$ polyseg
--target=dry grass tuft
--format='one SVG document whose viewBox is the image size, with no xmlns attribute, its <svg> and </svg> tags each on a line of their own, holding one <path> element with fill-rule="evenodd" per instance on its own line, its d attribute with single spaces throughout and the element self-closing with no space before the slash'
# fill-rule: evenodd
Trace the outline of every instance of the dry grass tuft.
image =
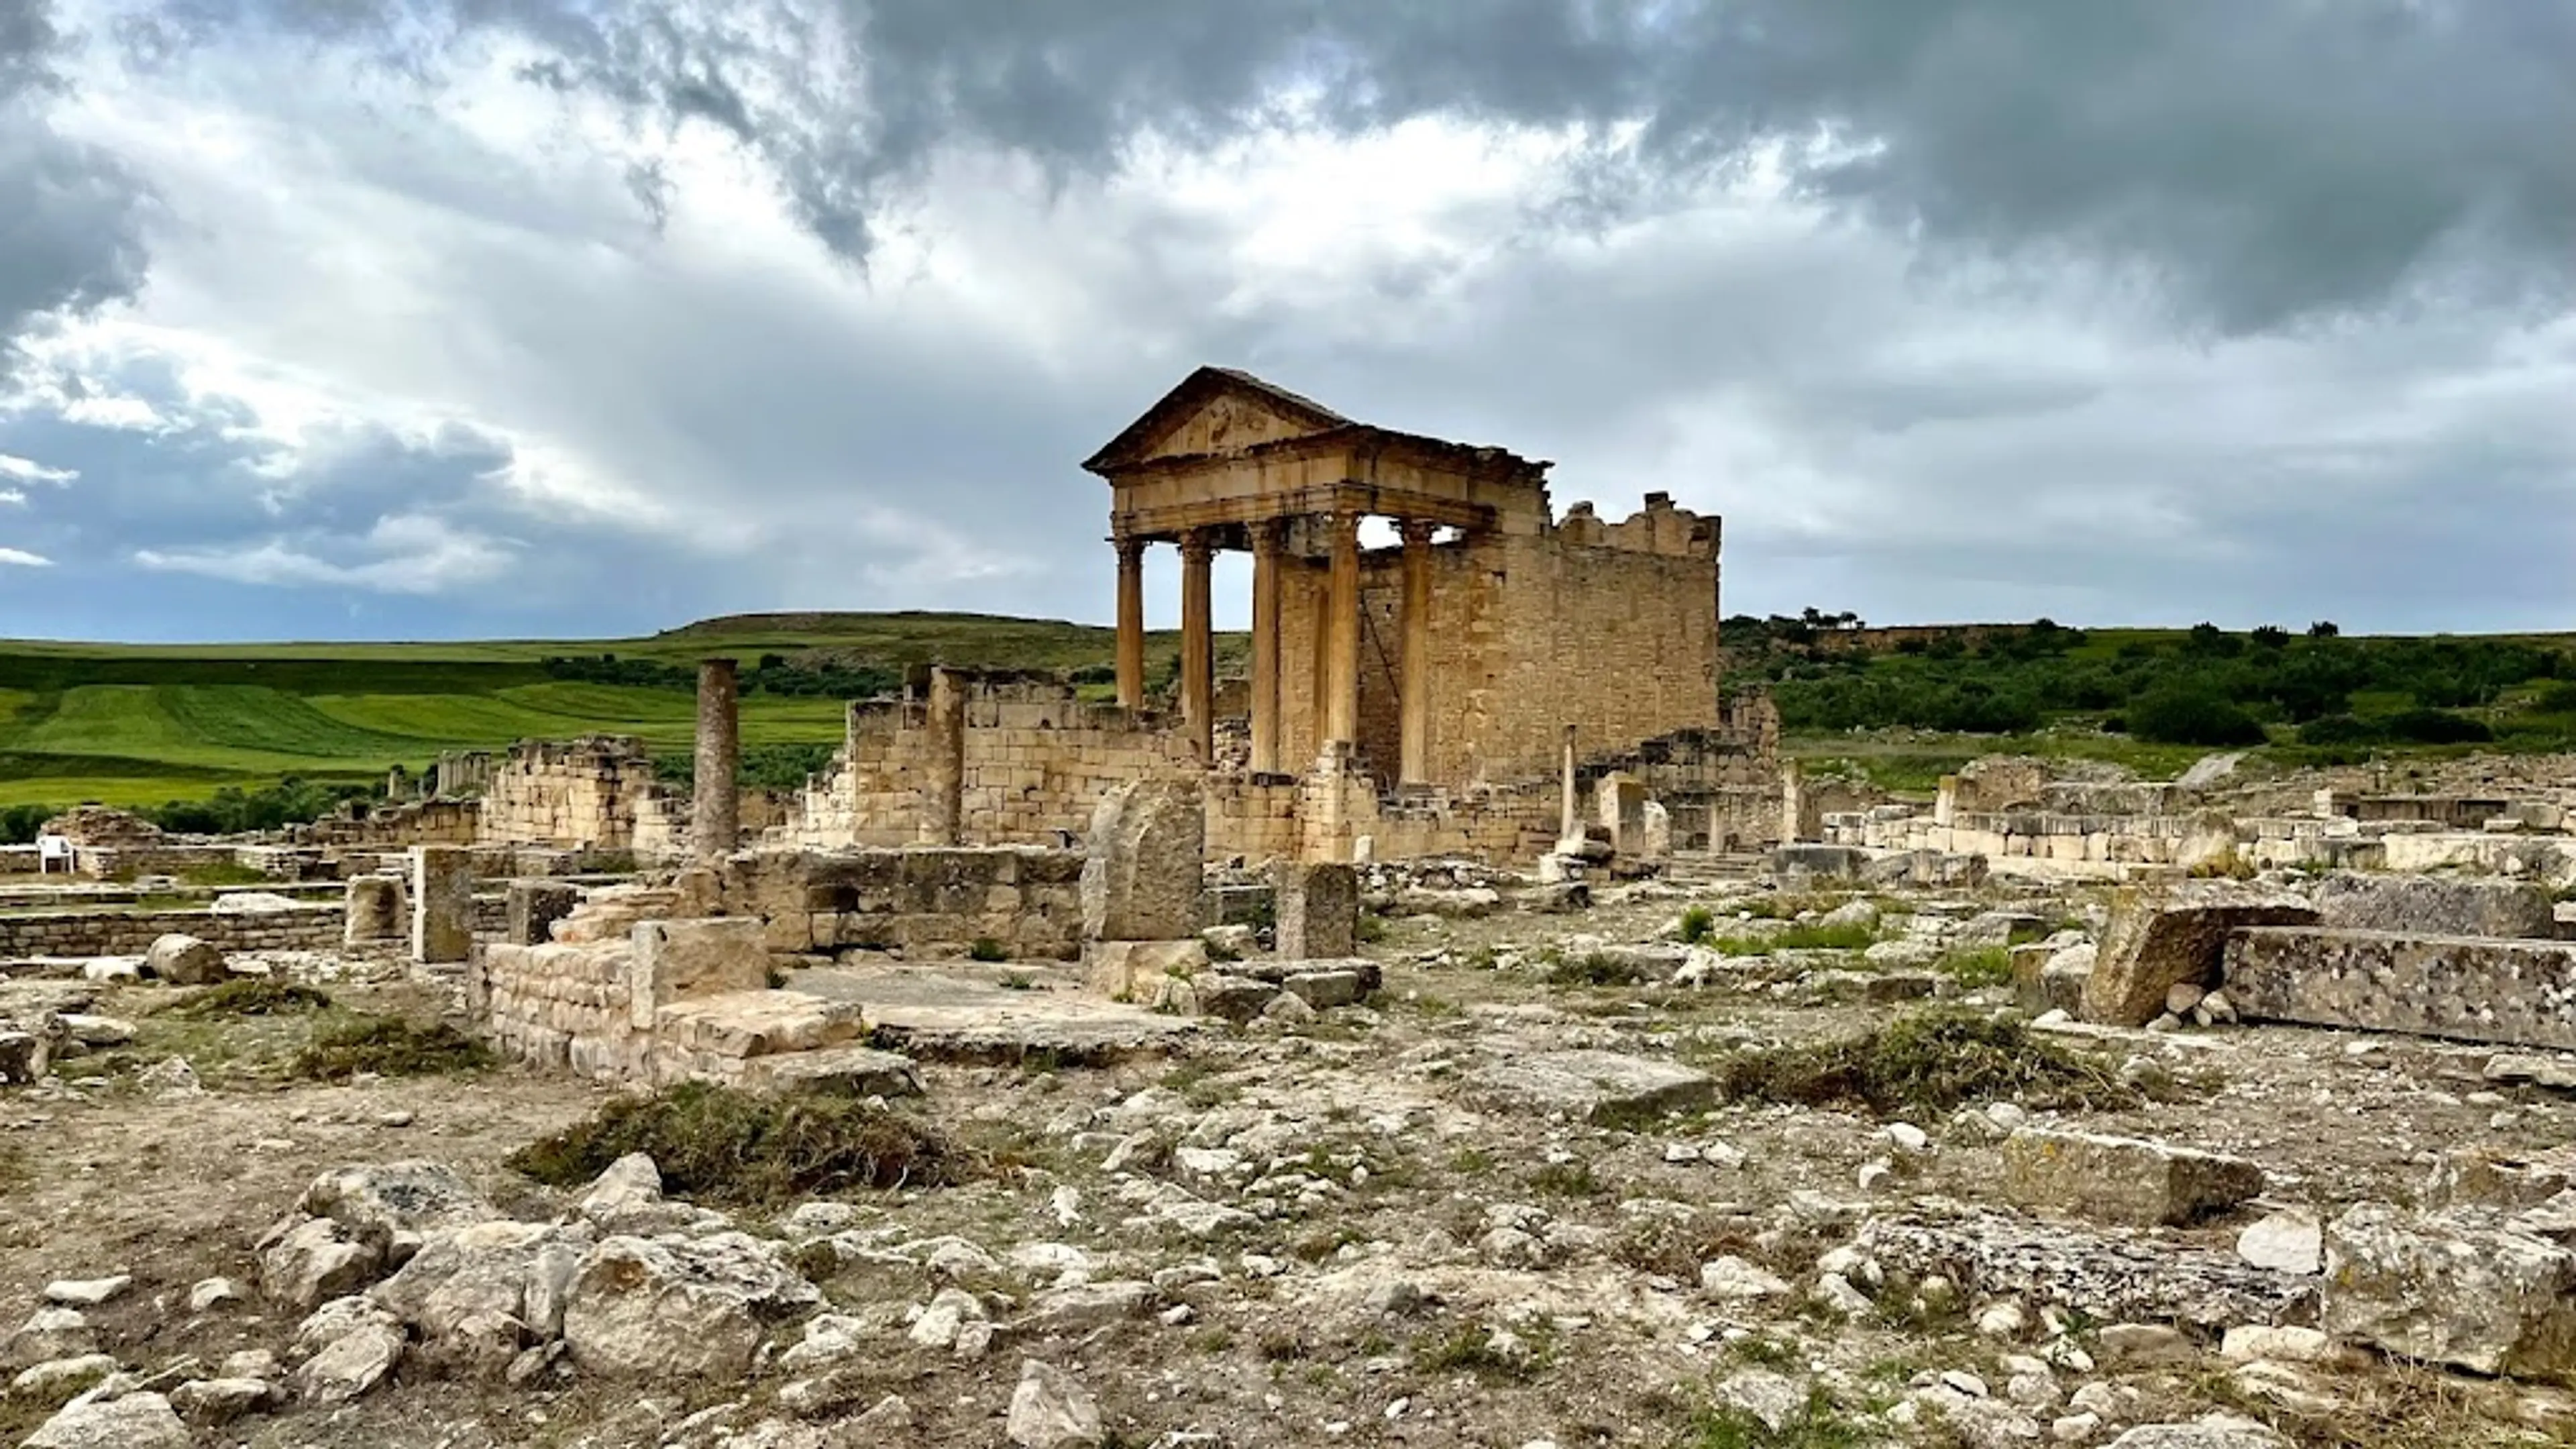
<svg viewBox="0 0 2576 1449">
<path fill-rule="evenodd" d="M 639 1151 L 652 1156 L 670 1193 L 739 1207 L 769 1207 L 812 1195 L 862 1188 L 951 1185 L 980 1174 L 980 1165 L 969 1153 L 926 1124 L 881 1106 L 815 1088 L 760 1095 L 713 1084 L 691 1082 L 648 1096 L 618 1098 L 591 1119 L 526 1147 L 507 1160 L 511 1168 L 550 1186 L 573 1187 L 588 1182 L 622 1156 Z"/>
<path fill-rule="evenodd" d="M 2034 1037 L 2021 1022 L 1953 1010 L 1918 1013 L 1864 1034 L 1815 1045 L 1787 1046 L 1741 1052 L 1718 1064 L 1721 1089 L 1730 1098 L 1813 1106 L 1859 1104 L 1883 1116 L 1913 1112 L 1945 1112 L 1975 1101 L 2010 1100 L 2029 1107 L 2114 1109 L 2138 1105 L 2139 1097 L 2102 1065 Z"/>
</svg>

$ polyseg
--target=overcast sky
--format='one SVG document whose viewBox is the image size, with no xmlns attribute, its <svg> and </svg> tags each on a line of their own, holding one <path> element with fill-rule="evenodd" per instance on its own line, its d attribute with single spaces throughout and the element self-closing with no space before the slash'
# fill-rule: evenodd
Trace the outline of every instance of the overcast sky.
<svg viewBox="0 0 2576 1449">
<path fill-rule="evenodd" d="M 0 634 L 135 639 L 628 634 L 731 610 L 917 607 L 1109 618 L 1106 486 L 1075 465 L 1198 363 L 1242 366 L 1360 419 L 1555 459 L 1554 498 L 1621 517 L 1652 489 L 1725 516 L 1728 611 L 1853 610 L 1882 623 L 2050 616 L 2084 624 L 2339 620 L 2349 631 L 2576 627 L 2576 0 L 311 0 L 0 0 Z M 1247 614 L 1240 567 L 1221 573 L 1220 623 Z M 1158 622 L 1178 612 L 1170 557 L 1149 584 Z"/>
</svg>

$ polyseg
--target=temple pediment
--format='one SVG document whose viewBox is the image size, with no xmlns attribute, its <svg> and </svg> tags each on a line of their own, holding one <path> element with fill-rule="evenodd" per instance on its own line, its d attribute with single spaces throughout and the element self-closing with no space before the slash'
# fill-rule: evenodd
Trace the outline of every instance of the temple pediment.
<svg viewBox="0 0 2576 1449">
<path fill-rule="evenodd" d="M 1082 465 L 1091 472 L 1106 473 L 1161 459 L 1229 456 L 1259 446 L 1351 427 L 1351 421 L 1307 399 L 1237 370 L 1202 366 Z"/>
</svg>

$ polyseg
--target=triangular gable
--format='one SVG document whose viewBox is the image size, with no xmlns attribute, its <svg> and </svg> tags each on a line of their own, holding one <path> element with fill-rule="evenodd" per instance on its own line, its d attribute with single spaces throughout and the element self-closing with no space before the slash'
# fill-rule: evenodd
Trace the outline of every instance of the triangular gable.
<svg viewBox="0 0 2576 1449">
<path fill-rule="evenodd" d="M 1234 369 L 1200 367 L 1082 465 L 1088 471 L 1103 473 L 1159 457 L 1223 454 L 1258 445 L 1352 426 L 1350 420 L 1301 396 Z"/>
</svg>

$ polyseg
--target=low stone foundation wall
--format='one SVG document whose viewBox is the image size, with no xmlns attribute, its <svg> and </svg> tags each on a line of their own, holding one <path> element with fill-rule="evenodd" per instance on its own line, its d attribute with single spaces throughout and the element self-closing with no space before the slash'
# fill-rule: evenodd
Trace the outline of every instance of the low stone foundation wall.
<svg viewBox="0 0 2576 1449">
<path fill-rule="evenodd" d="M 333 901 L 264 912 L 221 913 L 210 910 L 138 912 L 92 911 L 43 912 L 0 917 L 0 956 L 88 957 L 142 955 L 157 937 L 174 932 L 194 936 L 226 952 L 270 950 L 338 950 L 342 943 L 345 915 L 344 902 Z"/>
<path fill-rule="evenodd" d="M 981 939 L 999 943 L 1015 957 L 1071 960 L 1079 956 L 1082 916 L 1079 886 L 1083 852 L 1025 846 L 748 852 L 731 857 L 720 870 L 719 901 L 724 913 L 764 919 L 769 949 L 792 952 L 874 949 L 927 958 L 963 956 Z"/>
<path fill-rule="evenodd" d="M 766 1059 L 854 1043 L 864 1030 L 856 1005 L 768 987 L 770 958 L 757 921 L 741 918 L 638 921 L 622 938 L 559 941 L 533 946 L 495 944 L 479 949 L 466 974 L 466 1009 L 498 1051 L 526 1063 L 611 1080 L 659 1085 L 692 1078 L 738 1082 L 756 1074 Z"/>
<path fill-rule="evenodd" d="M 2576 943 L 2472 937 L 2438 937 L 2307 927 L 2261 927 L 2234 932 L 2225 950 L 2225 990 L 2239 1013 L 2249 1019 L 2413 1034 L 2480 1042 L 2576 1050 Z"/>
</svg>

